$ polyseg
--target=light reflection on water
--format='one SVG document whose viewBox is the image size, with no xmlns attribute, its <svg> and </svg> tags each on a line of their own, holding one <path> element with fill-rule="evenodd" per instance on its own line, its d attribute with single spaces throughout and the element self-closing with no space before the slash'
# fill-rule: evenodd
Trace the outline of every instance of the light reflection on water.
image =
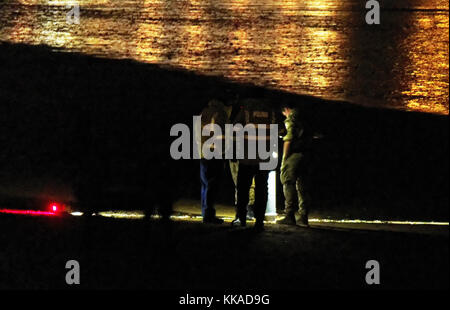
<svg viewBox="0 0 450 310">
<path fill-rule="evenodd" d="M 213 75 L 220 75 L 239 81 L 328 98 L 349 100 L 361 104 L 369 104 L 445 114 L 449 113 L 449 28 L 448 2 L 441 0 L 382 0 L 381 26 L 369 26 L 364 23 L 365 1 L 357 0 L 177 0 L 77 0 L 81 7 L 81 25 L 66 24 L 67 5 L 75 0 L 5 0 L 0 5 L 0 40 L 33 44 L 43 44 L 110 58 L 132 58 L 145 62 L 166 64 Z"/>
</svg>

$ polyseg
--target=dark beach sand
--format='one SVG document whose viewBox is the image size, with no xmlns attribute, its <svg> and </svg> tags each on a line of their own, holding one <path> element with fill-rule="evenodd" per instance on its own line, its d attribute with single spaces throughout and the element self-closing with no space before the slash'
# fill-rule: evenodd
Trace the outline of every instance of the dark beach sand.
<svg viewBox="0 0 450 310">
<path fill-rule="evenodd" d="M 249 230 L 233 229 L 229 226 L 216 227 L 199 223 L 174 222 L 170 227 L 157 222 L 147 224 L 140 220 L 121 220 L 94 218 L 88 224 L 81 218 L 18 218 L 2 216 L 0 220 L 1 229 L 0 242 L 2 249 L 0 253 L 0 289 L 118 289 L 222 289 L 277 289 L 286 290 L 309 289 L 440 289 L 448 288 L 448 236 L 386 232 L 333 230 L 320 228 L 304 229 L 269 226 L 263 234 L 256 234 Z M 81 285 L 77 287 L 67 286 L 65 282 L 65 262 L 75 258 L 81 266 Z M 365 281 L 365 263 L 374 258 L 380 263 L 381 284 L 377 287 L 368 286 Z"/>
</svg>

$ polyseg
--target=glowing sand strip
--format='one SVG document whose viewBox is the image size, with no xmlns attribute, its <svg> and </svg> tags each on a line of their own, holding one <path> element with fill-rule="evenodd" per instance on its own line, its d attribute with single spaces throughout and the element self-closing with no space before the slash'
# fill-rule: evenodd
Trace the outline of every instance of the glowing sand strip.
<svg viewBox="0 0 450 310">
<path fill-rule="evenodd" d="M 399 225 L 424 225 L 445 226 L 449 226 L 449 222 L 435 222 L 413 221 L 392 221 L 370 220 L 348 220 L 344 219 L 342 220 L 320 219 L 309 219 L 310 224 L 311 223 L 325 223 L 348 224 L 387 224 L 394 225 L 392 224 Z"/>
<path fill-rule="evenodd" d="M 105 217 L 121 218 L 136 219 L 140 219 L 145 217 L 144 213 L 140 212 L 127 212 L 123 211 L 119 212 L 113 212 L 107 211 L 109 212 L 99 212 L 98 215 Z"/>
<path fill-rule="evenodd" d="M 312 218 L 308 220 L 311 223 L 319 223 L 342 224 L 367 224 L 402 225 L 419 225 L 442 226 L 449 226 L 449 222 L 441 222 L 409 221 L 393 221 L 371 220 L 364 220 L 354 219 L 356 220 L 344 219 L 340 220 Z M 96 215 L 106 217 L 125 219 L 141 219 L 145 217 L 145 215 L 143 212 L 133 211 L 106 211 L 104 212 L 100 212 Z M 197 215 L 175 215 L 170 218 L 174 220 L 187 221 L 201 221 L 203 216 Z M 231 217 L 220 217 L 224 220 L 228 222 L 232 221 L 235 218 Z M 80 216 L 84 214 L 81 212 L 72 212 L 71 214 L 74 216 Z M 276 221 L 267 221 L 265 222 L 274 224 Z M 266 214 L 269 215 L 274 216 L 277 214 Z M 159 218 L 159 216 L 154 216 L 154 218 Z"/>
</svg>

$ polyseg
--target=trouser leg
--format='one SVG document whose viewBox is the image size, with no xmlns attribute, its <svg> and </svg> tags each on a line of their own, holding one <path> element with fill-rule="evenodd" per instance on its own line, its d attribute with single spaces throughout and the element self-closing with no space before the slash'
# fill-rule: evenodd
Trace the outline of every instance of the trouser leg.
<svg viewBox="0 0 450 310">
<path fill-rule="evenodd" d="M 287 215 L 294 215 L 298 208 L 298 194 L 297 190 L 296 185 L 298 178 L 298 170 L 300 162 L 302 155 L 299 153 L 293 153 L 282 163 L 280 178 L 283 186 L 283 190 L 285 198 L 285 210 Z"/>
<path fill-rule="evenodd" d="M 204 213 L 207 208 L 207 192 L 208 188 L 207 169 L 207 164 L 204 160 L 200 160 L 200 171 L 201 191 L 201 202 L 202 216 L 204 216 Z"/>
<path fill-rule="evenodd" d="M 301 174 L 297 180 L 296 187 L 297 185 L 298 206 L 298 210 L 299 214 L 306 217 L 307 219 L 309 212 L 311 199 L 309 193 L 305 184 L 307 184 L 306 176 L 305 174 Z"/>
<path fill-rule="evenodd" d="M 229 163 L 230 171 L 232 178 L 234 186 L 235 192 L 235 207 L 237 204 L 237 180 L 239 164 L 237 161 L 231 161 L 230 159 Z"/>
<path fill-rule="evenodd" d="M 254 210 L 255 218 L 257 223 L 263 223 L 265 216 L 267 204 L 268 196 L 268 171 L 263 170 L 259 170 L 259 166 L 255 166 L 257 170 L 255 174 L 255 197 Z"/>
<path fill-rule="evenodd" d="M 248 205 L 251 206 L 253 206 L 255 203 L 255 188 L 256 184 L 255 180 L 252 180 L 252 181 L 249 192 L 249 201 Z"/>
<path fill-rule="evenodd" d="M 200 162 L 200 168 L 201 190 L 201 197 L 202 217 L 215 217 L 215 210 L 214 206 L 218 188 L 223 171 L 223 160 L 208 160 L 202 159 Z"/>
<path fill-rule="evenodd" d="M 297 210 L 297 205 L 298 198 L 297 200 L 296 186 L 294 182 L 286 182 L 283 186 L 283 191 L 285 198 L 285 211 L 287 215 L 290 215 L 294 214 Z"/>
<path fill-rule="evenodd" d="M 249 191 L 251 184 L 253 176 L 252 167 L 248 165 L 239 164 L 239 169 L 237 179 L 237 196 L 236 213 L 236 217 L 242 220 L 246 220 L 247 211 L 247 207 L 249 199 Z"/>
</svg>

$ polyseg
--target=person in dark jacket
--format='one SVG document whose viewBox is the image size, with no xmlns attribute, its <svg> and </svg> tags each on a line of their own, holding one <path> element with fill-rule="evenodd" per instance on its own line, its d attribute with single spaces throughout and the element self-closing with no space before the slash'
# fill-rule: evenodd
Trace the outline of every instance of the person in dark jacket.
<svg viewBox="0 0 450 310">
<path fill-rule="evenodd" d="M 254 179 L 254 204 L 253 209 L 255 220 L 255 230 L 260 231 L 264 230 L 264 221 L 268 196 L 268 178 L 269 170 L 260 170 L 260 159 L 249 159 L 247 153 L 244 159 L 238 159 L 238 167 L 236 183 L 236 217 L 232 224 L 234 226 L 246 226 L 250 189 Z M 263 100 L 259 99 L 247 99 L 242 101 L 242 108 L 234 123 L 243 125 L 252 124 L 257 127 L 261 125 L 268 126 L 271 124 L 276 124 L 275 114 L 269 104 Z M 260 137 L 256 136 L 254 137 L 250 135 L 246 136 L 246 141 L 264 139 L 258 143 L 270 143 L 269 133 L 267 130 L 267 136 Z"/>
</svg>

